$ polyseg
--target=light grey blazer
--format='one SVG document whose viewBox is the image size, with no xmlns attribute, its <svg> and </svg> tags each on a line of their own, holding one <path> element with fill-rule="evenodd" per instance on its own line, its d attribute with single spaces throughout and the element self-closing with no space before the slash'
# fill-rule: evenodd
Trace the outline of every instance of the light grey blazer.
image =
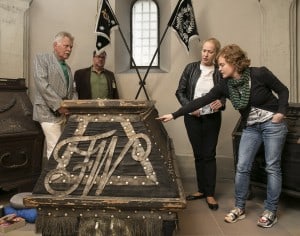
<svg viewBox="0 0 300 236">
<path fill-rule="evenodd" d="M 61 104 L 63 100 L 77 99 L 77 95 L 75 85 L 71 71 L 70 67 L 67 65 L 69 77 L 69 85 L 67 88 L 67 82 L 64 75 L 63 71 L 54 53 L 47 53 L 43 54 L 37 54 L 34 60 L 34 78 L 36 90 L 34 92 L 33 116 L 33 120 L 40 122 L 48 122 L 52 123 L 61 121 L 65 117 L 59 116 L 55 116 L 54 111 L 61 107 Z"/>
</svg>

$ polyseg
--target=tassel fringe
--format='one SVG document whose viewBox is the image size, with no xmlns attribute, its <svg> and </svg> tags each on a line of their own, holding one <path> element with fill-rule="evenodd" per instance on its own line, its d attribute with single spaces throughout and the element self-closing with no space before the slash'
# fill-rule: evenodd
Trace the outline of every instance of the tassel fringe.
<svg viewBox="0 0 300 236">
<path fill-rule="evenodd" d="M 166 220 L 156 217 L 148 217 L 148 218 L 138 214 L 125 217 L 118 217 L 108 214 L 101 217 L 80 217 L 68 215 L 69 216 L 57 216 L 44 214 L 37 217 L 36 224 L 36 232 L 40 233 L 44 236 L 115 236 L 163 236 L 168 231 L 172 233 L 176 225 L 176 220 L 172 219 Z"/>
<path fill-rule="evenodd" d="M 76 217 L 68 217 L 64 216 L 60 217 L 56 217 L 41 215 L 43 216 L 38 216 L 37 220 L 36 221 L 36 232 L 38 233 L 42 233 L 43 236 L 74 236 L 79 234 L 77 234 L 78 224 L 78 218 Z"/>
</svg>

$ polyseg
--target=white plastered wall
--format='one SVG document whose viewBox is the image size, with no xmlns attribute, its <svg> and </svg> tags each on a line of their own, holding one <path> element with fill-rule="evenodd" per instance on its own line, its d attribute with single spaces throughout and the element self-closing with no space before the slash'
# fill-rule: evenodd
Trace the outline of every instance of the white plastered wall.
<svg viewBox="0 0 300 236">
<path fill-rule="evenodd" d="M 297 42 L 292 40 L 294 36 L 290 33 L 295 29 L 293 20 L 296 0 L 204 0 L 198 1 L 192 0 L 199 33 L 201 39 L 215 37 L 219 39 L 223 45 L 234 43 L 238 44 L 247 51 L 253 66 L 265 65 L 275 73 L 293 92 L 292 99 L 299 102 L 297 75 L 296 57 L 293 53 Z M 73 71 L 91 65 L 91 54 L 95 45 L 94 27 L 96 19 L 98 0 L 33 0 L 29 10 L 29 26 L 28 37 L 29 43 L 28 72 L 27 80 L 30 98 L 32 98 L 35 90 L 32 78 L 32 61 L 36 53 L 51 51 L 53 38 L 58 31 L 65 30 L 70 32 L 76 37 L 73 52 L 68 61 Z M 173 31 L 169 29 L 165 40 L 161 46 L 168 50 L 163 50 L 164 66 L 163 71 L 150 72 L 147 78 L 146 87 L 151 100 L 155 100 L 157 108 L 161 114 L 168 113 L 176 110 L 179 106 L 174 94 L 181 74 L 186 64 L 200 58 L 200 44 L 197 40 L 191 42 L 189 55 L 185 50 Z M 121 97 L 125 99 L 134 99 L 139 86 L 139 79 L 134 71 L 121 71 L 119 62 L 117 58 L 127 57 L 126 51 L 120 49 L 120 38 L 118 30 L 111 33 L 112 43 L 107 50 L 108 54 L 107 67 L 116 73 L 117 81 L 120 91 Z M 232 157 L 232 139 L 231 134 L 239 116 L 238 112 L 233 110 L 231 104 L 227 101 L 227 108 L 223 115 L 223 121 L 217 151 L 218 156 Z M 182 117 L 165 125 L 169 135 L 173 140 L 176 154 L 181 156 L 192 155 L 191 148 L 187 138 Z M 163 32 L 171 14 L 177 3 L 177 0 L 157 0 L 161 10 L 161 32 Z M 130 4 L 131 0 L 110 0 L 112 8 L 116 10 L 118 19 L 130 14 L 119 9 L 121 4 Z M 122 21 L 121 26 L 128 36 L 128 25 Z M 2 21 L 0 35 L 6 30 Z M 146 99 L 142 91 L 138 99 Z M 16 76 L 10 73 L 11 78 Z"/>
</svg>

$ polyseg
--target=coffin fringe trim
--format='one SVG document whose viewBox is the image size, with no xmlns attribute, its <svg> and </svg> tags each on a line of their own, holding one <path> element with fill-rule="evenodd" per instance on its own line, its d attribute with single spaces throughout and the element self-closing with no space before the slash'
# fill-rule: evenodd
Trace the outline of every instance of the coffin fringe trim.
<svg viewBox="0 0 300 236">
<path fill-rule="evenodd" d="M 108 236 L 106 235 L 115 236 L 161 236 L 163 231 L 162 230 L 162 220 L 157 219 L 159 220 L 149 219 L 150 220 L 133 218 L 131 219 L 107 218 L 103 219 L 95 218 L 81 218 L 79 225 L 79 236 Z"/>
<path fill-rule="evenodd" d="M 51 236 L 64 236 L 77 235 L 78 223 L 78 218 L 76 217 L 70 217 L 66 216 L 58 217 L 49 216 L 41 215 L 43 216 L 38 216 L 36 222 L 36 232 L 38 233 L 42 233 L 42 235 Z"/>
</svg>

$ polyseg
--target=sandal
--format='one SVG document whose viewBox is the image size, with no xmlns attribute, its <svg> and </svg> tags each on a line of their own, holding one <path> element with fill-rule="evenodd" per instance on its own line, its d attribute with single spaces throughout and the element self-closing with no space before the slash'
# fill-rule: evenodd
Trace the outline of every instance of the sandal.
<svg viewBox="0 0 300 236">
<path fill-rule="evenodd" d="M 225 222 L 230 223 L 235 223 L 236 221 L 244 219 L 246 215 L 245 214 L 245 210 L 243 210 L 239 208 L 236 207 L 228 213 L 225 217 Z"/>
<path fill-rule="evenodd" d="M 276 222 L 277 224 L 277 216 L 272 212 L 268 210 L 265 210 L 262 214 L 257 223 L 257 225 L 264 228 L 268 228 L 272 227 Z"/>
</svg>

